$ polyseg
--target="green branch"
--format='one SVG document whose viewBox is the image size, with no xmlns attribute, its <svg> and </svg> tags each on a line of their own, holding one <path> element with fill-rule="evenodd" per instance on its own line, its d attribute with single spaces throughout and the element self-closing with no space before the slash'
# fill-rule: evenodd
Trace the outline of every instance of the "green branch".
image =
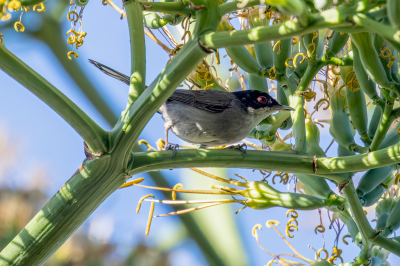
<svg viewBox="0 0 400 266">
<path fill-rule="evenodd" d="M 124 2 L 124 6 L 126 11 L 129 30 L 130 43 L 131 57 L 131 74 L 127 107 L 127 109 L 132 105 L 143 92 L 145 88 L 146 66 L 146 54 L 142 11 L 142 7 L 137 0 L 129 0 Z"/>
<path fill-rule="evenodd" d="M 357 14 L 352 17 L 352 20 L 358 25 L 363 27 L 365 31 L 377 33 L 385 39 L 398 51 L 400 50 L 400 37 L 396 32 L 391 25 L 386 25 L 382 23 L 376 21 L 363 14 Z"/>
<path fill-rule="evenodd" d="M 230 13 L 239 9 L 238 4 L 240 4 L 244 1 L 236 1 L 238 0 L 222 4 L 219 7 L 219 12 L 222 16 L 223 15 Z M 249 0 L 245 6 L 242 8 L 254 6 L 261 4 L 259 0 Z"/>
<path fill-rule="evenodd" d="M 347 201 L 355 221 L 360 232 L 363 236 L 364 241 L 366 240 L 378 245 L 395 254 L 400 256 L 400 243 L 395 241 L 379 235 L 371 226 L 362 208 L 361 204 L 359 200 L 352 181 L 343 189 Z M 363 245 L 367 245 L 367 243 L 363 243 Z"/>
<path fill-rule="evenodd" d="M 112 161 L 110 155 L 103 155 L 103 156 L 84 162 L 77 172 L 49 201 L 42 209 L 0 253 L 0 266 L 19 265 L 42 265 L 70 236 L 91 214 L 106 198 L 123 184 L 125 180 L 125 174 L 110 166 Z"/>
<path fill-rule="evenodd" d="M 387 148 L 365 154 L 356 155 L 331 158 L 327 157 L 317 158 L 315 163 L 313 163 L 314 157 L 294 152 L 252 151 L 248 150 L 244 159 L 243 154 L 238 151 L 229 149 L 197 149 L 179 150 L 174 157 L 172 151 L 145 152 L 133 154 L 131 160 L 131 169 L 128 174 L 135 174 L 144 172 L 175 168 L 206 167 L 224 167 L 231 168 L 262 169 L 292 173 L 302 173 L 314 175 L 323 176 L 332 180 L 336 180 L 340 183 L 349 179 L 338 175 L 340 173 L 349 173 L 365 171 L 371 169 L 396 164 L 400 162 L 400 143 Z M 332 178 L 328 177 L 332 174 Z"/>
<path fill-rule="evenodd" d="M 122 163 L 126 163 L 124 161 L 129 155 L 140 134 L 150 119 L 158 109 L 168 98 L 179 85 L 201 61 L 205 57 L 206 53 L 199 45 L 197 41 L 192 40 L 187 43 L 171 61 L 162 72 L 149 86 L 134 103 L 130 106 L 111 132 L 111 143 L 113 148 L 118 143 L 119 148 L 125 150 L 120 154 Z M 192 60 L 183 60 L 189 56 Z"/>
<path fill-rule="evenodd" d="M 2 70 L 28 89 L 34 94 L 48 105 L 62 117 L 84 140 L 89 146 L 92 152 L 98 153 L 102 153 L 108 150 L 108 133 L 95 123 L 92 119 L 67 97 L 41 76 L 8 50 L 4 46 L 0 44 L 0 68 Z"/>
<path fill-rule="evenodd" d="M 382 143 L 395 117 L 392 113 L 393 108 L 394 104 L 394 99 L 391 99 L 389 95 L 385 95 L 386 97 L 386 104 L 377 129 L 374 136 L 371 144 L 369 148 L 372 151 L 378 150 Z"/>
<path fill-rule="evenodd" d="M 257 27 L 252 29 L 236 31 L 209 33 L 201 37 L 201 42 L 207 47 L 215 49 L 224 47 L 248 45 L 249 44 L 260 43 L 273 40 L 281 40 L 308 33 L 323 28 L 328 28 L 331 26 L 350 27 L 351 23 L 347 21 L 347 18 L 351 17 L 352 13 L 347 13 L 349 12 L 339 8 L 337 9 L 330 9 L 317 14 L 311 15 L 312 21 L 307 27 L 302 26 L 296 21 L 291 20 L 271 26 L 265 27 Z"/>
<path fill-rule="evenodd" d="M 190 8 L 183 4 L 183 1 L 169 2 L 157 2 L 139 1 L 139 3 L 143 6 L 145 11 L 157 12 L 175 14 L 179 14 L 185 16 L 190 16 L 195 10 Z"/>
</svg>

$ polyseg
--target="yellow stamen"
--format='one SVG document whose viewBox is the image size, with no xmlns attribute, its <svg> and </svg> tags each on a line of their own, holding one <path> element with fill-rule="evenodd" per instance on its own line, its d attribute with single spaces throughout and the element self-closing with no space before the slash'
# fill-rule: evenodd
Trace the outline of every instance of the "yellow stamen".
<svg viewBox="0 0 400 266">
<path fill-rule="evenodd" d="M 272 228 L 272 225 L 279 225 L 279 222 L 274 220 L 270 220 L 266 222 L 266 225 L 268 228 Z"/>
<path fill-rule="evenodd" d="M 205 194 L 209 194 L 228 195 L 238 195 L 241 193 L 224 191 L 208 190 L 190 190 L 184 189 L 174 190 L 170 188 L 166 188 L 150 186 L 135 184 L 134 185 L 136 186 L 153 189 L 157 190 L 173 192 L 172 191 L 183 193 Z"/>
<path fill-rule="evenodd" d="M 153 216 L 154 208 L 155 205 L 154 202 L 151 202 L 151 204 L 150 208 L 148 221 L 145 234 L 148 235 L 149 233 L 152 220 Z"/>
<path fill-rule="evenodd" d="M 228 199 L 212 200 L 191 200 L 187 201 L 183 200 L 163 200 L 149 199 L 145 199 L 145 201 L 148 201 L 158 203 L 173 205 L 191 204 L 210 203 L 236 203 L 236 201 L 232 199 Z M 244 202 L 244 200 L 239 201 L 242 202 Z"/>
<path fill-rule="evenodd" d="M 162 139 L 158 139 L 160 140 L 157 140 L 156 144 L 157 150 L 161 151 L 162 150 L 164 149 L 165 145 L 165 141 Z"/>
<path fill-rule="evenodd" d="M 326 103 L 326 107 L 323 108 L 323 110 L 327 110 L 329 108 L 330 104 L 329 100 L 325 98 L 323 98 L 319 100 L 316 104 L 314 108 L 317 110 L 315 111 L 318 111 L 320 107 L 321 107 L 323 103 Z"/>
<path fill-rule="evenodd" d="M 71 60 L 72 60 L 71 56 L 72 54 L 75 58 L 79 57 L 79 54 L 74 51 L 71 51 L 67 53 L 68 58 Z"/>
<path fill-rule="evenodd" d="M 312 42 L 313 43 L 315 39 L 319 38 L 317 37 L 319 36 L 317 31 L 313 31 L 313 35 Z"/>
<path fill-rule="evenodd" d="M 134 179 L 136 180 L 129 181 L 123 184 L 119 189 L 132 186 L 132 185 L 140 183 L 144 180 L 143 176 L 142 178 Z"/>
<path fill-rule="evenodd" d="M 292 218 L 298 218 L 298 214 L 294 209 L 292 209 L 288 211 L 287 212 L 286 214 L 288 218 L 289 215 L 290 214 Z"/>
<path fill-rule="evenodd" d="M 169 216 L 182 214 L 187 213 L 198 210 L 202 209 L 219 205 L 223 204 L 225 203 L 211 203 L 213 204 L 204 205 L 199 207 L 191 208 L 174 212 L 173 212 L 166 214 L 158 215 L 153 217 L 164 217 Z"/>
<path fill-rule="evenodd" d="M 332 73 L 337 76 L 340 76 L 340 72 L 336 72 L 335 69 L 335 68 L 332 64 L 331 69 Z"/>
<path fill-rule="evenodd" d="M 350 244 L 344 239 L 350 237 L 351 239 L 351 235 L 347 234 L 348 235 L 344 235 L 342 238 L 342 240 L 346 245 Z"/>
<path fill-rule="evenodd" d="M 307 53 L 308 57 L 311 57 L 311 55 L 316 53 L 316 44 L 314 43 L 310 43 L 307 48 Z M 311 53 L 310 51 L 310 48 L 312 45 L 313 49 Z"/>
<path fill-rule="evenodd" d="M 9 13 L 5 13 L 7 14 L 3 14 L 1 18 L 1 21 L 7 21 L 11 19 L 11 14 Z"/>
<path fill-rule="evenodd" d="M 11 11 L 18 11 L 21 6 L 21 2 L 17 0 L 13 0 L 9 2 L 8 5 L 8 10 Z"/>
<path fill-rule="evenodd" d="M 203 90 L 207 90 L 212 87 L 215 86 L 215 83 L 211 83 L 213 84 L 210 84 L 204 87 Z"/>
<path fill-rule="evenodd" d="M 297 37 L 293 37 L 292 41 L 292 45 L 294 45 L 298 43 L 298 38 Z"/>
<path fill-rule="evenodd" d="M 277 73 L 275 67 L 271 67 L 270 69 L 269 76 L 270 74 L 270 78 L 271 80 L 275 80 L 277 77 Z"/>
<path fill-rule="evenodd" d="M 318 231 L 319 232 L 321 233 L 325 232 L 325 227 L 323 225 L 319 225 L 315 227 L 315 233 L 316 235 Z"/>
<path fill-rule="evenodd" d="M 24 32 L 25 28 L 22 23 L 18 22 L 15 22 L 14 27 L 14 29 L 18 32 Z"/>
<path fill-rule="evenodd" d="M 176 200 L 176 194 L 175 190 L 179 188 L 182 189 L 183 189 L 183 185 L 180 183 L 177 184 L 173 187 L 174 191 L 172 191 L 172 200 Z"/>
<path fill-rule="evenodd" d="M 346 85 L 341 85 L 343 86 L 339 87 L 338 92 L 339 97 L 344 98 L 345 98 L 341 93 L 341 88 L 342 90 L 345 86 Z"/>
<path fill-rule="evenodd" d="M 393 55 L 390 61 L 387 66 L 389 69 L 391 67 L 396 59 L 395 55 L 394 57 Z"/>
<path fill-rule="evenodd" d="M 385 59 L 387 59 L 391 57 L 392 53 L 390 49 L 391 48 L 385 47 L 381 49 L 381 53 L 380 53 L 379 57 L 381 57 Z M 387 50 L 388 54 L 386 56 L 385 53 Z"/>
<path fill-rule="evenodd" d="M 148 143 L 147 141 L 143 140 L 139 140 L 138 143 L 138 145 L 144 144 L 148 149 L 146 150 L 149 151 L 151 150 L 158 151 L 149 144 Z"/>
<path fill-rule="evenodd" d="M 284 21 L 280 18 L 275 18 L 272 23 L 274 25 L 280 22 L 282 22 Z"/>
<path fill-rule="evenodd" d="M 136 213 L 139 213 L 141 206 L 142 201 L 149 197 L 153 197 L 153 198 L 155 197 L 151 194 L 144 196 L 139 200 L 136 210 Z"/>
<path fill-rule="evenodd" d="M 40 12 L 46 11 L 46 9 L 44 3 L 41 3 L 37 5 L 34 5 L 33 10 L 34 12 L 37 7 L 39 8 L 35 11 Z"/>
<path fill-rule="evenodd" d="M 287 223 L 288 226 L 289 224 L 290 226 L 291 222 L 295 222 L 296 224 L 296 226 L 298 226 L 298 222 L 295 218 L 291 218 Z"/>
<path fill-rule="evenodd" d="M 329 255 L 329 254 L 326 249 L 321 248 L 321 249 L 318 250 L 317 255 L 319 259 L 326 261 L 328 259 Z M 325 253 L 326 257 L 324 259 L 320 257 L 320 253 L 323 251 Z"/>
<path fill-rule="evenodd" d="M 253 237 L 257 238 L 259 237 L 257 233 L 257 229 L 262 230 L 262 226 L 261 224 L 257 224 L 253 227 L 252 232 Z"/>
<path fill-rule="evenodd" d="M 295 68 L 297 68 L 297 64 L 296 61 L 297 63 L 297 58 L 300 56 L 304 57 L 303 58 L 299 63 L 301 64 L 305 61 L 306 57 L 304 54 L 305 53 L 298 53 L 293 59 L 293 64 Z"/>
<path fill-rule="evenodd" d="M 276 48 L 279 44 L 279 49 L 277 53 L 279 55 L 281 52 L 282 44 L 280 40 L 279 41 L 275 43 L 273 47 L 273 51 L 275 51 Z"/>
<path fill-rule="evenodd" d="M 67 19 L 70 21 L 72 21 L 77 22 L 79 18 L 79 15 L 74 11 L 70 11 L 67 15 Z M 71 16 L 72 14 L 72 18 Z"/>
<path fill-rule="evenodd" d="M 294 236 L 295 235 L 291 235 L 290 232 L 289 227 L 287 227 L 286 230 L 286 234 L 289 238 L 293 238 Z"/>
<path fill-rule="evenodd" d="M 293 62 L 293 59 L 291 58 L 289 58 L 285 60 L 285 66 L 289 68 L 294 68 L 287 63 L 291 61 Z"/>
</svg>

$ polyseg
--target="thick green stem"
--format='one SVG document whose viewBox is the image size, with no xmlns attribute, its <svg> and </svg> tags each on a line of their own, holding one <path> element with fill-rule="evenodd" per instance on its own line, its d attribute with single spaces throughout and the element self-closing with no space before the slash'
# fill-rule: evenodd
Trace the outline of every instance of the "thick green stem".
<svg viewBox="0 0 400 266">
<path fill-rule="evenodd" d="M 8 50 L 6 49 L 4 45 L 0 44 L 0 68 L 2 70 L 28 89 L 60 115 L 85 141 L 89 146 L 92 152 L 98 153 L 102 153 L 108 150 L 108 133 L 98 125 L 84 112 L 74 103 L 45 79 L 18 58 Z"/>
<path fill-rule="evenodd" d="M 395 117 L 392 115 L 393 105 L 394 105 L 393 101 L 390 101 L 387 99 L 383 114 L 382 115 L 377 129 L 374 136 L 371 144 L 369 148 L 372 151 L 378 150 L 380 148 L 381 144 L 385 137 Z"/>
<path fill-rule="evenodd" d="M 173 14 L 179 14 L 184 16 L 188 16 L 194 13 L 194 9 L 192 9 L 184 5 L 183 1 L 169 2 L 157 2 L 139 1 L 139 3 L 143 6 L 146 11 L 157 12 Z"/>
<path fill-rule="evenodd" d="M 209 33 L 201 37 L 201 42 L 207 47 L 215 49 L 224 47 L 248 45 L 249 44 L 260 43 L 273 40 L 281 40 L 308 33 L 323 28 L 328 28 L 331 26 L 337 26 L 348 27 L 352 24 L 346 20 L 351 14 L 339 9 L 330 9 L 311 16 L 313 23 L 311 23 L 306 27 L 302 26 L 296 21 L 289 20 L 283 23 L 281 23 L 268 27 L 258 27 L 246 30 L 225 32 Z"/>
<path fill-rule="evenodd" d="M 363 27 L 365 31 L 377 33 L 378 34 L 388 41 L 397 51 L 400 51 L 400 37 L 393 28 L 393 27 L 376 21 L 363 14 L 357 14 L 352 17 L 353 21 L 358 25 Z"/>
<path fill-rule="evenodd" d="M 382 236 L 378 235 L 376 231 L 372 228 L 362 208 L 361 204 L 359 200 L 352 181 L 343 189 L 345 195 L 353 217 L 358 228 L 363 236 L 364 239 L 382 247 L 391 252 L 399 256 L 400 256 L 400 243 Z M 367 245 L 367 243 L 363 243 L 363 245 Z"/>
<path fill-rule="evenodd" d="M 336 180 L 340 183 L 349 179 L 336 175 L 339 173 L 349 173 L 365 171 L 371 169 L 396 164 L 400 162 L 400 143 L 387 148 L 365 154 L 354 155 L 332 158 L 325 157 L 317 158 L 313 164 L 314 157 L 303 154 L 299 154 L 295 152 L 253 151 L 249 150 L 244 158 L 241 152 L 229 149 L 206 149 L 180 150 L 173 156 L 173 151 L 167 151 L 136 153 L 131 158 L 131 169 L 128 173 L 133 174 L 164 169 L 195 167 L 222 167 L 254 169 L 263 169 L 293 173 L 302 173 L 314 175 L 323 176 L 332 180 Z"/>
<path fill-rule="evenodd" d="M 0 254 L 0 266 L 19 265 L 42 265 L 69 237 L 91 214 L 106 198 L 123 184 L 125 180 L 125 174 L 110 166 L 112 162 L 110 155 L 103 155 L 103 156 L 83 162 L 83 166 L 74 175 L 50 200 L 42 209 L 14 239 L 6 246 Z"/>
<path fill-rule="evenodd" d="M 140 3 L 136 0 L 129 0 L 124 2 L 124 6 L 126 11 L 129 30 L 130 41 L 131 59 L 131 74 L 129 90 L 129 96 L 127 105 L 127 109 L 132 105 L 143 92 L 145 88 L 146 66 L 146 54 L 143 22 L 142 11 L 143 9 Z"/>
<path fill-rule="evenodd" d="M 244 1 L 236 1 L 238 0 L 226 3 L 225 3 L 219 6 L 219 11 L 220 15 L 224 15 L 230 13 L 239 9 L 238 4 L 240 4 Z M 245 6 L 242 8 L 254 6 L 261 4 L 259 0 L 249 0 Z"/>
<path fill-rule="evenodd" d="M 178 86 L 202 60 L 207 53 L 201 48 L 196 40 L 190 40 L 183 48 L 171 61 L 163 71 L 149 86 L 134 103 L 130 106 L 111 132 L 112 147 L 118 144 L 119 148 L 125 151 L 120 153 L 122 162 L 126 160 L 143 129 L 153 115 L 158 109 L 168 98 Z M 189 56 L 192 60 L 183 60 Z"/>
<path fill-rule="evenodd" d="M 296 151 L 302 152 L 306 153 L 306 135 L 305 120 L 303 104 L 304 102 L 304 98 L 303 94 L 308 88 L 314 78 L 321 68 L 327 64 L 324 61 L 310 60 L 309 64 L 306 71 L 299 84 L 294 94 L 288 97 L 290 107 L 295 108 L 295 111 L 291 112 L 291 116 L 293 124 L 293 131 L 295 138 L 295 147 Z"/>
</svg>

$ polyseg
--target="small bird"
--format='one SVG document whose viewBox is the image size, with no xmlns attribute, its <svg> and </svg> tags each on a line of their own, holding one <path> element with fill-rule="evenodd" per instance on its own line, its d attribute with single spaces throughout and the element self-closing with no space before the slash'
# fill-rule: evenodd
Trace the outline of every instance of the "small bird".
<svg viewBox="0 0 400 266">
<path fill-rule="evenodd" d="M 177 89 L 158 110 L 164 119 L 165 137 L 166 146 L 168 147 L 168 132 L 170 130 L 181 139 L 194 144 L 200 144 L 200 148 L 221 146 L 238 142 L 245 138 L 260 122 L 275 111 L 284 110 L 293 111 L 293 108 L 280 104 L 267 93 L 255 90 L 228 92 L 213 90 L 189 90 Z M 89 59 L 89 61 L 104 73 L 121 81 L 129 85 L 130 81 L 129 77 L 104 65 Z"/>
</svg>

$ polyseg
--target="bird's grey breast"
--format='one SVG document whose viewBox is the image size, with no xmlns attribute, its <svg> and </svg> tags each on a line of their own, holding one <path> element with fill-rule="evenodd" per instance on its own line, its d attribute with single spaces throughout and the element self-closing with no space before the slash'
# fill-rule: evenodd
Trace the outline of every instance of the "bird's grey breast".
<svg viewBox="0 0 400 266">
<path fill-rule="evenodd" d="M 176 91 L 166 103 L 161 106 L 160 111 L 165 121 L 166 128 L 170 126 L 172 131 L 180 138 L 190 143 L 201 144 L 205 146 L 218 146 L 237 142 L 243 139 L 261 120 L 256 118 L 257 114 L 250 112 L 242 106 L 241 102 L 237 97 L 230 93 L 215 91 L 182 91 Z"/>
</svg>

